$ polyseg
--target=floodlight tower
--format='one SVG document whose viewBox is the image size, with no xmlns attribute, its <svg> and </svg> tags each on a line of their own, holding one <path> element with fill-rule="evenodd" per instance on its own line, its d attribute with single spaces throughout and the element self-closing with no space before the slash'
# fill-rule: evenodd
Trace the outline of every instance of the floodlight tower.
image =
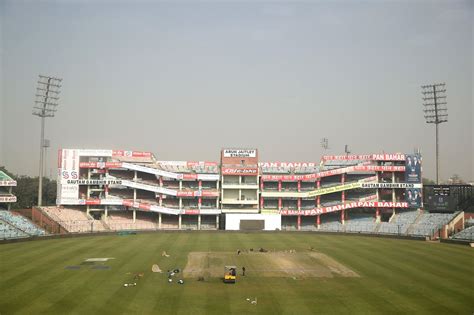
<svg viewBox="0 0 474 315">
<path fill-rule="evenodd" d="M 445 95 L 446 91 L 446 83 L 440 83 L 436 84 L 425 85 L 421 86 L 422 88 L 424 110 L 424 116 L 426 120 L 426 123 L 430 123 L 435 124 L 436 129 L 436 182 L 439 186 L 439 129 L 438 125 L 444 122 L 448 122 L 447 104 L 446 100 L 447 96 Z"/>
<path fill-rule="evenodd" d="M 326 149 L 327 151 L 329 147 L 328 143 L 328 139 L 326 138 L 322 138 L 320 143 L 322 148 L 326 151 Z"/>
<path fill-rule="evenodd" d="M 39 75 L 39 78 L 37 82 L 36 96 L 35 103 L 32 114 L 41 118 L 41 128 L 40 151 L 39 174 L 38 202 L 38 206 L 42 206 L 42 195 L 43 165 L 44 152 L 45 148 L 44 130 L 46 117 L 54 117 L 58 104 L 61 85 L 60 84 L 62 80 L 61 78 Z"/>
</svg>

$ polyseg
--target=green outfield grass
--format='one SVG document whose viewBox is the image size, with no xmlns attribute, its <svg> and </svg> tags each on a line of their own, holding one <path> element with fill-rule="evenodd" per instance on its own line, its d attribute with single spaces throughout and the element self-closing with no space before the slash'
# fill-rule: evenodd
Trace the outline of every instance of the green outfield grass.
<svg viewBox="0 0 474 315">
<path fill-rule="evenodd" d="M 115 235 L 35 241 L 0 245 L 0 314 L 230 314 L 469 314 L 474 314 L 474 249 L 464 246 L 414 241 L 354 236 L 288 233 L 182 233 L 155 233 L 124 236 Z M 247 267 L 248 275 L 244 278 L 239 276 L 236 284 L 223 284 L 219 278 L 207 278 L 205 282 L 186 277 L 184 285 L 167 282 L 166 270 L 177 267 L 184 270 L 190 252 L 226 252 L 259 247 L 279 251 L 294 249 L 298 253 L 306 253 L 310 247 L 355 272 L 359 277 L 345 277 L 335 274 L 331 277 L 264 277 L 251 270 L 254 266 Z M 65 266 L 78 266 L 84 259 L 94 257 L 115 257 L 107 264 L 110 270 L 96 270 L 84 264 L 79 270 L 66 270 Z M 133 272 L 145 274 L 137 282 L 137 287 L 123 288 L 124 283 L 133 282 Z M 161 274 L 151 273 L 151 267 L 156 262 L 165 273 Z M 258 299 L 258 305 L 250 304 L 245 298 Z M 165 250 L 171 257 L 161 257 Z M 306 262 L 311 258 L 301 258 Z"/>
</svg>

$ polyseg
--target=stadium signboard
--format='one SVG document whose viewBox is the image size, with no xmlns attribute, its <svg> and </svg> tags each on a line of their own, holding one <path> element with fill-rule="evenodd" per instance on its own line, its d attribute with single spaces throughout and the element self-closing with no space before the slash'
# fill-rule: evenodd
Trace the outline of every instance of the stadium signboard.
<svg viewBox="0 0 474 315">
<path fill-rule="evenodd" d="M 68 180 L 62 181 L 67 184 L 78 185 L 122 185 L 122 180 L 111 179 L 97 180 L 80 179 L 78 180 Z"/>
<path fill-rule="evenodd" d="M 229 158 L 239 157 L 240 158 L 255 158 L 257 150 L 255 149 L 224 149 L 223 152 L 223 156 Z"/>
</svg>

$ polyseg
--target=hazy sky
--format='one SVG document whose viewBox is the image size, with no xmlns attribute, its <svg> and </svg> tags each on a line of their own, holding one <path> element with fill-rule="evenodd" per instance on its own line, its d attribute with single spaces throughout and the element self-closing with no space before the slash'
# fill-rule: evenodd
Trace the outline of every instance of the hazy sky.
<svg viewBox="0 0 474 315">
<path fill-rule="evenodd" d="M 55 118 L 47 120 L 46 137 L 52 141 L 47 163 L 55 174 L 57 148 L 97 148 L 153 151 L 159 159 L 182 160 L 218 160 L 221 147 L 258 147 L 261 161 L 319 161 L 321 155 L 320 138 L 328 137 L 330 148 L 328 154 L 342 154 L 346 143 L 355 154 L 386 152 L 412 152 L 416 146 L 423 151 L 425 176 L 435 178 L 434 160 L 435 144 L 434 125 L 426 124 L 423 117 L 420 85 L 436 82 L 447 82 L 449 122 L 440 126 L 441 179 L 457 173 L 466 179 L 474 179 L 473 168 L 473 1 L 346 1 L 278 2 L 181 2 L 43 1 L 0 1 L 1 52 L 0 163 L 15 173 L 33 175 L 38 173 L 40 118 L 31 115 L 38 73 L 64 78 L 59 110 Z"/>
</svg>

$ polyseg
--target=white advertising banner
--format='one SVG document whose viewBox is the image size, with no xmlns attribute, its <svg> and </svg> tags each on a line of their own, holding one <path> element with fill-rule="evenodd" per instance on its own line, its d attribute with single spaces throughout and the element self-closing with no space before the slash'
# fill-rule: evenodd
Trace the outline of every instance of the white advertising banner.
<svg viewBox="0 0 474 315">
<path fill-rule="evenodd" d="M 422 188 L 422 184 L 404 183 L 362 183 L 361 189 L 362 188 L 380 188 L 391 189 L 395 189 L 404 188 L 402 189 L 411 188 Z"/>
<path fill-rule="evenodd" d="M 76 150 L 80 156 L 102 157 L 111 157 L 113 151 L 111 150 L 105 150 L 87 149 L 78 149 L 80 150 Z"/>
<path fill-rule="evenodd" d="M 80 156 L 78 150 L 66 149 L 62 149 L 59 154 L 60 160 L 60 170 L 58 176 L 59 177 L 58 184 L 58 200 L 60 200 L 59 204 L 63 204 L 61 200 L 71 200 L 78 199 L 79 195 L 79 184 L 67 183 L 68 180 L 79 180 L 79 162 Z"/>
<path fill-rule="evenodd" d="M 225 149 L 224 152 L 224 157 L 248 157 L 255 158 L 256 156 L 256 149 Z"/>
<path fill-rule="evenodd" d="M 17 197 L 12 195 L 2 196 L 0 194 L 0 202 L 9 203 L 13 203 L 17 201 Z"/>
</svg>

